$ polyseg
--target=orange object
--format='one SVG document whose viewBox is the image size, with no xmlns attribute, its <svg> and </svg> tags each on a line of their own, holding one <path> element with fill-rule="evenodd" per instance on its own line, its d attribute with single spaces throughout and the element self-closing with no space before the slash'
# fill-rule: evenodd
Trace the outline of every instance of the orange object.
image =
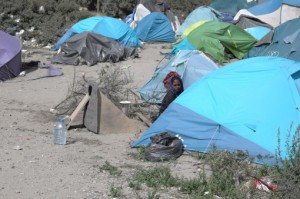
<svg viewBox="0 0 300 199">
<path fill-rule="evenodd" d="M 254 183 L 254 187 L 257 189 L 266 191 L 268 192 L 272 192 L 276 191 L 277 188 L 278 187 L 272 184 L 270 179 L 268 178 L 264 178 L 260 179 L 256 177 L 254 177 L 255 179 Z"/>
</svg>

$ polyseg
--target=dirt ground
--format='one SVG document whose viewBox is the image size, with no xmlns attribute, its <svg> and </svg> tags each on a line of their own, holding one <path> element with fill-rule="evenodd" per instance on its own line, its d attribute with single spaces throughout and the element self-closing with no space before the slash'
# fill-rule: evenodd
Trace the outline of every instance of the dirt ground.
<svg viewBox="0 0 300 199">
<path fill-rule="evenodd" d="M 95 134 L 84 128 L 72 129 L 68 131 L 68 145 L 53 145 L 53 126 L 57 116 L 48 111 L 65 98 L 68 90 L 74 79 L 74 75 L 80 76 L 84 73 L 91 75 L 96 74 L 103 63 L 92 66 L 82 65 L 77 66 L 65 65 L 53 65 L 63 71 L 64 76 L 42 78 L 33 80 L 46 74 L 46 69 L 39 68 L 31 71 L 27 70 L 25 75 L 0 83 L 0 194 L 0 198 L 12 199 L 19 198 L 25 199 L 34 198 L 111 198 L 110 187 L 122 187 L 122 194 L 120 198 L 148 198 L 149 188 L 142 186 L 142 190 L 136 191 L 127 186 L 134 172 L 139 168 L 149 168 L 159 165 L 167 165 L 171 168 L 174 175 L 189 178 L 195 177 L 201 166 L 197 160 L 189 155 L 185 154 L 175 161 L 157 163 L 135 159 L 131 154 L 137 153 L 137 149 L 130 147 L 130 143 L 138 138 L 147 127 L 142 121 L 136 120 L 140 132 L 99 134 Z M 124 66 L 132 71 L 136 90 L 148 81 L 157 66 L 164 57 L 164 53 L 168 53 L 171 49 L 165 48 L 168 44 L 144 44 L 139 57 L 118 63 L 120 67 Z M 38 61 L 49 64 L 49 58 L 53 55 L 48 49 L 40 48 L 27 50 L 28 56 L 23 58 L 22 62 Z M 99 168 L 107 162 L 123 171 L 121 175 L 115 177 L 106 172 L 101 172 Z M 189 198 L 181 194 L 171 189 L 159 191 L 160 198 Z"/>
</svg>

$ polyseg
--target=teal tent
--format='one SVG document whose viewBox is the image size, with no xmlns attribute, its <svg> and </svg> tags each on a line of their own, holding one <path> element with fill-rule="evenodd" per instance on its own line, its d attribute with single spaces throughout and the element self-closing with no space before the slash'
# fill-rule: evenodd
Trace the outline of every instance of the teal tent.
<svg viewBox="0 0 300 199">
<path fill-rule="evenodd" d="M 169 20 L 163 13 L 159 12 L 153 12 L 142 18 L 142 19 L 137 25 L 134 30 L 138 36 L 139 39 L 146 42 L 171 42 L 169 43 L 175 42 L 175 34 L 172 28 L 171 22 Z"/>
<path fill-rule="evenodd" d="M 298 61 L 300 61 L 300 18 L 298 18 L 286 22 L 282 24 L 275 28 L 273 35 L 271 39 L 270 43 L 265 43 L 258 46 L 252 48 L 245 57 L 245 58 L 261 56 L 275 56 L 282 57 Z"/>
<path fill-rule="evenodd" d="M 96 33 L 101 35 L 115 40 L 119 42 L 122 46 L 129 47 L 137 47 L 142 46 L 136 34 L 132 28 L 127 24 L 121 20 L 112 17 L 104 16 L 93 16 L 95 17 L 90 17 L 82 20 L 73 25 L 56 43 L 52 49 L 53 50 L 58 50 L 61 45 L 68 39 L 74 35 L 79 33 L 86 32 L 91 32 Z"/>
<path fill-rule="evenodd" d="M 210 7 L 204 6 L 200 6 L 194 10 L 189 14 L 181 25 L 179 29 L 176 31 L 176 35 L 180 36 L 189 26 L 200 21 L 221 21 L 222 16 L 220 15 L 222 14 Z"/>
<path fill-rule="evenodd" d="M 231 14 L 233 17 L 239 10 L 243 9 L 247 9 L 257 5 L 256 1 L 254 0 L 213 0 L 211 4 L 209 6 L 220 12 L 225 13 Z"/>
<path fill-rule="evenodd" d="M 163 65 L 156 69 L 152 77 L 139 91 L 142 98 L 148 102 L 153 103 L 161 103 L 163 98 L 166 93 L 166 90 L 163 84 L 163 80 L 169 72 L 174 71 L 181 76 L 183 82 L 183 86 L 185 89 L 192 85 L 196 81 L 200 78 L 209 73 L 219 68 L 211 59 L 207 57 L 204 53 L 197 50 L 182 50 L 172 57 L 170 59 L 167 63 Z"/>
<path fill-rule="evenodd" d="M 225 66 L 208 74 L 201 78 L 184 91 L 181 95 L 177 97 L 152 125 L 132 146 L 135 147 L 149 144 L 151 142 L 150 137 L 158 133 L 167 132 L 182 139 L 185 150 L 207 152 L 215 147 L 218 150 L 227 150 L 232 152 L 238 150 L 247 151 L 251 157 L 255 158 L 256 162 L 263 163 L 274 163 L 276 150 L 278 149 L 278 139 L 281 139 L 280 147 L 282 157 L 287 157 L 286 139 L 290 132 L 292 137 L 300 122 L 300 96 L 299 92 L 300 84 L 299 80 L 300 76 L 300 62 L 278 57 L 256 57 L 238 61 Z M 269 158 L 258 159 L 269 155 Z"/>
</svg>

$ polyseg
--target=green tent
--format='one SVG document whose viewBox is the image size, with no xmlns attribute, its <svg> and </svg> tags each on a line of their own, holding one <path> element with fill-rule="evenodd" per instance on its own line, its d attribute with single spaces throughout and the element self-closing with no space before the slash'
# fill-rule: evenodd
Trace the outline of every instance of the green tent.
<svg viewBox="0 0 300 199">
<path fill-rule="evenodd" d="M 209 55 L 219 62 L 228 62 L 229 58 L 225 54 L 225 49 L 232 53 L 237 59 L 242 59 L 257 41 L 256 39 L 244 30 L 232 24 L 224 22 L 208 21 L 197 27 L 184 38 L 173 48 L 173 52 L 177 52 L 180 50 L 193 50 L 197 49 Z"/>
</svg>

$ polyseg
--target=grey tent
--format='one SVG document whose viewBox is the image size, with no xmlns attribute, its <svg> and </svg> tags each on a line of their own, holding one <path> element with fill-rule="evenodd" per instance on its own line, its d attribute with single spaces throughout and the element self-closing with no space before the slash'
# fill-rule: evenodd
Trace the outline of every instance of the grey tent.
<svg viewBox="0 0 300 199">
<path fill-rule="evenodd" d="M 237 26 L 244 29 L 246 28 L 259 27 L 257 26 L 263 27 L 270 28 L 268 29 L 272 29 L 274 28 L 270 25 L 264 22 L 257 18 L 250 16 L 245 15 L 241 15 L 238 19 L 233 21 L 232 23 Z"/>
<path fill-rule="evenodd" d="M 18 76 L 21 70 L 22 63 L 21 60 L 21 52 L 22 44 L 20 40 L 16 37 L 10 35 L 0 30 L 0 81 L 3 81 Z"/>
<path fill-rule="evenodd" d="M 89 32 L 83 32 L 78 34 L 77 34 L 70 38 L 62 45 L 61 52 L 57 55 L 52 58 L 52 63 L 57 63 L 74 65 L 78 65 L 80 56 L 90 66 L 95 64 L 98 62 L 118 62 L 122 60 L 126 60 L 128 58 L 137 56 L 137 48 L 127 48 L 121 45 L 116 41 L 110 38 L 95 33 Z"/>
</svg>

